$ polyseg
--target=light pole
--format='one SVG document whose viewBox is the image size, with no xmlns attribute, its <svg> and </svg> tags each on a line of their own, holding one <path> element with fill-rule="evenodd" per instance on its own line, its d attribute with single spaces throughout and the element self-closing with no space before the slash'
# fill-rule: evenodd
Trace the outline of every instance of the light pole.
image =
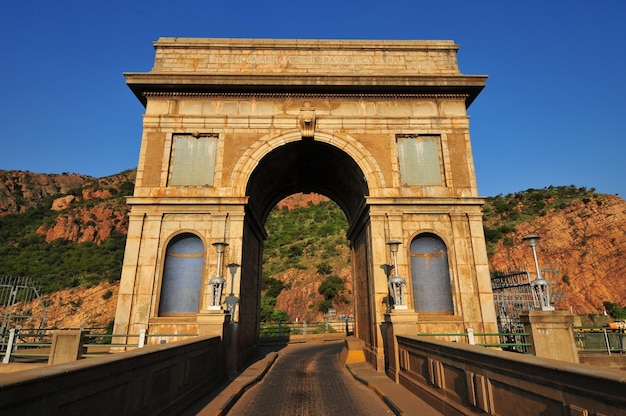
<svg viewBox="0 0 626 416">
<path fill-rule="evenodd" d="M 231 320 L 235 319 L 234 318 L 236 306 L 239 300 L 239 298 L 233 294 L 234 288 L 234 277 L 240 265 L 236 263 L 231 263 L 227 265 L 231 276 L 231 289 L 230 294 L 226 297 L 225 301 L 228 313 L 231 315 Z"/>
<path fill-rule="evenodd" d="M 216 276 L 210 279 L 209 283 L 211 287 L 211 304 L 210 309 L 221 309 L 221 300 L 222 292 L 224 288 L 226 281 L 221 275 L 222 260 L 223 254 L 228 244 L 222 241 L 211 244 L 215 247 L 218 256 Z"/>
<path fill-rule="evenodd" d="M 537 258 L 536 247 L 540 237 L 536 235 L 529 235 L 523 238 L 532 249 L 536 270 L 537 278 L 530 283 L 535 307 L 545 311 L 554 311 L 554 307 L 550 303 L 549 282 L 542 277 Z"/>
<path fill-rule="evenodd" d="M 386 243 L 389 247 L 394 261 L 394 269 L 395 273 L 393 277 L 389 280 L 389 284 L 392 290 L 394 301 L 393 309 L 407 309 L 404 298 L 404 287 L 406 283 L 405 279 L 401 277 L 398 273 L 397 258 L 397 253 L 401 242 L 397 240 L 392 240 Z"/>
</svg>

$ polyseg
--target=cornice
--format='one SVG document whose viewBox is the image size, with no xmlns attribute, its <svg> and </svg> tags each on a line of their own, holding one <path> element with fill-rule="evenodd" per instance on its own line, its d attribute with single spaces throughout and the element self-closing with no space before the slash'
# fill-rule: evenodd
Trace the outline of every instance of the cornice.
<svg viewBox="0 0 626 416">
<path fill-rule="evenodd" d="M 165 94 L 192 96 L 248 96 L 283 97 L 287 96 L 308 97 L 330 96 L 337 97 L 423 97 L 427 98 L 446 97 L 453 99 L 463 98 L 467 108 L 486 85 L 486 76 L 473 75 L 415 76 L 310 76 L 299 74 L 220 75 L 168 73 L 154 73 L 124 73 L 127 84 L 142 103 L 146 105 L 148 95 Z"/>
<path fill-rule="evenodd" d="M 415 98 L 424 99 L 461 100 L 466 100 L 470 94 L 436 94 L 404 93 L 386 93 L 373 94 L 361 93 L 307 93 L 271 92 L 263 93 L 241 92 L 225 92 L 221 93 L 215 92 L 193 92 L 171 91 L 144 91 L 143 96 L 148 98 L 155 97 L 171 97 L 200 98 L 209 97 L 250 98 L 254 97 L 263 98 L 336 98 L 370 98 L 374 99 L 381 98 L 385 99 L 392 98 Z"/>
<path fill-rule="evenodd" d="M 348 39 L 285 39 L 233 38 L 196 38 L 174 37 L 162 37 L 152 43 L 155 48 L 216 49 L 215 48 L 254 50 L 262 49 L 269 50 L 310 50 L 317 51 L 321 50 L 328 51 L 338 50 L 342 51 L 349 50 L 362 51 L 366 50 L 379 51 L 414 51 L 451 50 L 456 52 L 460 46 L 451 40 L 370 40 Z"/>
</svg>

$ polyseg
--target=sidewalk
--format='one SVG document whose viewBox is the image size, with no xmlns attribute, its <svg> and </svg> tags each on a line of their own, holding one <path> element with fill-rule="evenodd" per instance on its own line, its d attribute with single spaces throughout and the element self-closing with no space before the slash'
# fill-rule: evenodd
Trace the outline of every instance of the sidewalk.
<svg viewBox="0 0 626 416">
<path fill-rule="evenodd" d="M 355 379 L 366 385 L 376 393 L 396 415 L 413 416 L 440 416 L 442 414 L 401 385 L 394 382 L 384 373 L 376 371 L 368 362 L 362 362 L 361 363 L 347 364 L 346 367 L 351 373 Z"/>
<path fill-rule="evenodd" d="M 278 356 L 278 352 L 272 351 L 248 367 L 225 387 L 215 395 L 208 396 L 205 400 L 200 401 L 183 413 L 183 416 L 190 416 L 194 415 L 207 416 L 217 416 L 226 415 L 230 409 L 243 394 L 244 392 L 262 379 L 275 361 Z"/>
</svg>

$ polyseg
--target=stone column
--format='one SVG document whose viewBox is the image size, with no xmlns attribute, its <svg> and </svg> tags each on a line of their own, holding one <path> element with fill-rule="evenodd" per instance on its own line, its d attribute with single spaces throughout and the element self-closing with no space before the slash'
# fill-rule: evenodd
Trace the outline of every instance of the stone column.
<svg viewBox="0 0 626 416">
<path fill-rule="evenodd" d="M 530 334 L 530 339 L 527 341 L 533 345 L 529 347 L 529 352 L 538 357 L 549 358 L 564 361 L 578 363 L 579 359 L 573 335 L 572 327 L 574 319 L 573 315 L 566 311 L 545 311 L 535 310 L 519 316 L 524 326 L 524 331 Z"/>
<path fill-rule="evenodd" d="M 227 311 L 221 310 L 207 310 L 200 312 L 197 316 L 197 322 L 199 334 L 202 336 L 217 336 L 224 340 L 225 328 L 230 321 L 230 315 L 225 312 Z"/>
</svg>

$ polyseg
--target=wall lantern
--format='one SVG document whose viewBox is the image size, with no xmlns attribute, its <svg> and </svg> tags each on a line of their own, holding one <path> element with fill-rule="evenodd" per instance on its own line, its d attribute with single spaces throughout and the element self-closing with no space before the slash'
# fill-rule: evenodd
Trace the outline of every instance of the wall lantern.
<svg viewBox="0 0 626 416">
<path fill-rule="evenodd" d="M 239 300 L 239 298 L 233 294 L 234 288 L 234 278 L 238 268 L 241 266 L 236 263 L 231 263 L 227 265 L 231 276 L 231 288 L 230 293 L 225 300 L 227 311 L 231 316 L 231 320 L 234 318 L 236 306 Z"/>
<path fill-rule="evenodd" d="M 389 247 L 394 261 L 394 270 L 395 272 L 394 276 L 389 279 L 388 283 L 391 288 L 393 296 L 394 302 L 393 309 L 407 309 L 404 298 L 404 287 L 407 281 L 398 274 L 397 257 L 397 253 L 401 242 L 397 240 L 392 240 L 386 243 Z"/>
<path fill-rule="evenodd" d="M 523 238 L 532 250 L 536 269 L 537 278 L 530 282 L 533 299 L 535 308 L 547 311 L 553 311 L 555 310 L 551 303 L 549 287 L 549 282 L 542 277 L 538 262 L 536 251 L 536 247 L 540 238 L 538 235 L 529 235 Z"/>
</svg>

